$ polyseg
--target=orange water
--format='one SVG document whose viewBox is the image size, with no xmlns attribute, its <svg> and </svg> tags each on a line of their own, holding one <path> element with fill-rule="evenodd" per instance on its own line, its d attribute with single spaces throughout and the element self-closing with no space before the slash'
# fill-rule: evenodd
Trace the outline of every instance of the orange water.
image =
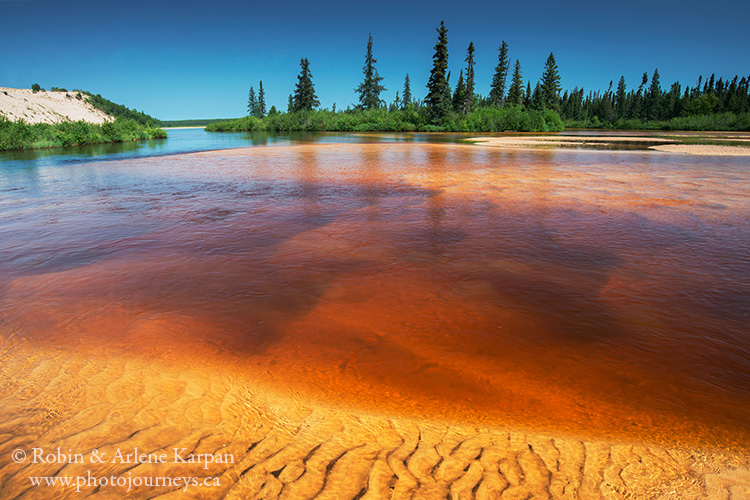
<svg viewBox="0 0 750 500">
<path fill-rule="evenodd" d="M 750 161 L 635 152 L 515 151 L 442 144 L 321 144 L 247 149 L 29 170 L 0 176 L 0 327 L 32 342 L 101 355 L 125 354 L 228 370 L 247 383 L 262 382 L 331 405 L 490 424 L 696 444 L 749 447 L 750 439 Z"/>
</svg>

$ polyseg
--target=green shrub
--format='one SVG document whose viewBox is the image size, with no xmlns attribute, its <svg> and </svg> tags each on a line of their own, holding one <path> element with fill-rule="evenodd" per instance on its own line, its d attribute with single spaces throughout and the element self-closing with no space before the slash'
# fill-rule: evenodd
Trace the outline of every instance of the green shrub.
<svg viewBox="0 0 750 500">
<path fill-rule="evenodd" d="M 210 123 L 205 130 L 218 132 L 239 131 L 422 131 L 430 132 L 441 131 L 473 131 L 477 132 L 510 130 L 517 131 L 558 131 L 563 129 L 563 124 L 559 115 L 552 110 L 540 111 L 508 106 L 503 108 L 487 107 L 478 108 L 467 116 L 456 114 L 448 115 L 440 124 L 433 124 L 423 110 L 410 105 L 407 109 L 389 111 L 383 108 L 367 110 L 355 109 L 336 113 L 326 110 L 284 113 L 272 115 L 262 118 L 247 117 Z"/>
<path fill-rule="evenodd" d="M 152 126 L 144 127 L 133 120 L 121 119 L 99 125 L 82 122 L 64 122 L 52 125 L 43 123 L 29 125 L 20 120 L 10 121 L 0 115 L 0 150 L 34 149 L 114 142 L 149 139 L 159 139 L 166 138 L 166 131 Z"/>
</svg>

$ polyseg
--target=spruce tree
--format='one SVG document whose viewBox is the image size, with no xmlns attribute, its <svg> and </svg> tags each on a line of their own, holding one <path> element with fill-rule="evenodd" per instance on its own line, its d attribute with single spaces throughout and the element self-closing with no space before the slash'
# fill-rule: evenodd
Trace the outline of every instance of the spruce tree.
<svg viewBox="0 0 750 500">
<path fill-rule="evenodd" d="M 287 112 L 290 113 L 294 111 L 294 104 L 293 95 L 289 93 L 288 100 Z"/>
<path fill-rule="evenodd" d="M 532 109 L 541 110 L 545 107 L 545 95 L 544 90 L 541 84 L 538 81 L 531 96 L 529 107 Z"/>
<path fill-rule="evenodd" d="M 447 77 L 448 61 L 447 30 L 442 20 L 439 28 L 437 28 L 438 34 L 438 41 L 435 47 L 435 53 L 433 57 L 433 65 L 427 85 L 428 93 L 425 99 L 425 103 L 434 122 L 438 122 L 450 112 L 451 106 L 451 94 Z"/>
<path fill-rule="evenodd" d="M 662 111 L 663 115 L 666 119 L 670 119 L 674 117 L 679 116 L 680 112 L 679 105 L 681 90 L 681 86 L 678 81 L 672 84 L 672 85 L 668 94 L 662 103 Z"/>
<path fill-rule="evenodd" d="M 527 81 L 527 86 L 525 95 L 524 100 L 524 104 L 527 108 L 530 107 L 532 94 L 531 86 L 529 81 L 528 83 Z"/>
<path fill-rule="evenodd" d="M 262 80 L 259 83 L 259 88 L 257 102 L 257 111 L 254 115 L 259 118 L 264 118 L 266 114 L 266 110 L 265 95 Z"/>
<path fill-rule="evenodd" d="M 503 40 L 499 49 L 498 62 L 493 77 L 489 96 L 492 104 L 498 106 L 504 104 L 505 96 L 505 89 L 508 71 L 509 70 L 508 47 L 507 43 Z"/>
<path fill-rule="evenodd" d="M 402 98 L 402 105 L 404 109 L 412 103 L 412 97 L 410 89 L 410 81 L 408 72 L 405 77 Z"/>
<path fill-rule="evenodd" d="M 384 86 L 379 83 L 384 79 L 379 76 L 374 64 L 378 61 L 373 56 L 372 48 L 373 44 L 373 39 L 371 34 L 369 34 L 366 53 L 365 64 L 363 68 L 364 81 L 354 90 L 359 93 L 360 107 L 364 109 L 371 109 L 380 107 L 380 98 L 379 96 L 382 91 L 387 90 Z"/>
<path fill-rule="evenodd" d="M 516 59 L 512 78 L 510 88 L 509 87 L 507 102 L 515 106 L 522 106 L 524 99 L 522 80 L 521 66 L 519 60 Z"/>
<path fill-rule="evenodd" d="M 706 89 L 704 93 L 714 93 L 715 74 L 712 74 L 707 84 L 706 85 Z"/>
<path fill-rule="evenodd" d="M 617 116 L 619 118 L 624 118 L 625 116 L 626 87 L 624 76 L 621 76 L 618 85 L 616 93 L 615 104 Z"/>
<path fill-rule="evenodd" d="M 465 94 L 463 106 L 463 113 L 468 114 L 471 112 L 474 106 L 475 93 L 474 68 L 474 46 L 471 41 L 467 49 L 467 56 L 465 60 L 467 66 L 465 90 Z"/>
<path fill-rule="evenodd" d="M 453 107 L 454 111 L 458 112 L 463 113 L 463 106 L 465 101 L 466 95 L 466 89 L 463 76 L 463 70 L 461 69 L 459 77 L 453 96 Z"/>
<path fill-rule="evenodd" d="M 248 116 L 255 116 L 255 111 L 257 107 L 257 101 L 255 91 L 251 85 L 249 92 L 248 101 Z"/>
<path fill-rule="evenodd" d="M 550 54 L 546 62 L 541 82 L 542 89 L 541 87 L 543 101 L 543 105 L 550 109 L 559 110 L 560 96 L 561 87 L 560 78 L 558 70 L 553 53 Z"/>
<path fill-rule="evenodd" d="M 738 76 L 735 75 L 727 90 L 727 107 L 729 111 L 736 113 L 740 112 L 738 88 Z"/>
<path fill-rule="evenodd" d="M 314 89 L 314 85 L 312 81 L 312 75 L 309 68 L 309 62 L 307 58 L 302 58 L 300 62 L 301 69 L 295 89 L 293 101 L 293 107 L 294 111 L 309 111 L 316 107 L 320 104 Z"/>
<path fill-rule="evenodd" d="M 655 69 L 652 78 L 649 90 L 645 97 L 644 103 L 645 107 L 645 114 L 648 120 L 655 120 L 661 118 L 661 92 L 658 69 Z M 710 82 L 713 84 L 713 74 Z"/>
<path fill-rule="evenodd" d="M 613 122 L 615 114 L 613 106 L 613 101 L 614 99 L 612 90 L 613 82 L 611 79 L 607 90 L 604 94 L 601 99 L 601 110 L 600 114 L 603 121 L 608 122 Z"/>
<path fill-rule="evenodd" d="M 640 119 L 644 118 L 643 94 L 643 90 L 645 86 L 648 82 L 648 75 L 645 71 L 642 76 L 642 81 L 638 89 L 637 93 L 633 96 L 632 115 L 633 118 Z"/>
</svg>

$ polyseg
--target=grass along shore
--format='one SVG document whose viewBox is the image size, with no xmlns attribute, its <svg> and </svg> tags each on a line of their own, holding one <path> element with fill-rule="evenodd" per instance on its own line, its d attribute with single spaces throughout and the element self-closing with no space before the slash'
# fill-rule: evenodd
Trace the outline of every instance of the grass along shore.
<svg viewBox="0 0 750 500">
<path fill-rule="evenodd" d="M 154 139 L 163 139 L 167 137 L 166 131 L 150 124 L 140 124 L 133 119 L 125 118 L 117 118 L 113 121 L 99 125 L 79 121 L 75 122 L 69 121 L 53 124 L 42 123 L 28 124 L 20 120 L 10 121 L 0 116 L 0 150 L 16 150 L 39 149 L 83 145 Z"/>
</svg>

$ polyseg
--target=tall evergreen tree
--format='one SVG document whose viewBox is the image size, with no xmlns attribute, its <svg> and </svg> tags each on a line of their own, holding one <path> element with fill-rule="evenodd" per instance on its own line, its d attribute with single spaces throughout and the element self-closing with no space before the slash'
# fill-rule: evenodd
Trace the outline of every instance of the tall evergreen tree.
<svg viewBox="0 0 750 500">
<path fill-rule="evenodd" d="M 466 95 L 466 89 L 463 76 L 463 70 L 461 70 L 459 77 L 453 96 L 453 107 L 454 111 L 458 112 L 463 113 L 463 109 L 465 101 Z"/>
<path fill-rule="evenodd" d="M 289 93 L 288 100 L 287 112 L 290 113 L 294 111 L 294 102 L 293 95 Z"/>
<path fill-rule="evenodd" d="M 365 66 L 363 67 L 364 81 L 354 90 L 359 93 L 360 107 L 364 109 L 369 109 L 378 108 L 381 102 L 379 96 L 382 91 L 387 90 L 384 86 L 379 83 L 384 79 L 379 76 L 374 64 L 378 61 L 373 57 L 373 39 L 372 34 L 369 34 L 365 62 Z"/>
<path fill-rule="evenodd" d="M 489 95 L 491 103 L 496 106 L 504 104 L 506 81 L 509 68 L 508 47 L 507 43 L 503 40 L 499 49 L 498 61 L 498 65 L 496 66 L 491 85 L 491 89 Z"/>
<path fill-rule="evenodd" d="M 665 118 L 670 118 L 679 116 L 680 112 L 680 102 L 681 86 L 678 81 L 672 84 L 672 85 L 668 94 L 662 103 L 662 113 Z"/>
<path fill-rule="evenodd" d="M 624 118 L 625 114 L 626 92 L 626 85 L 625 81 L 624 76 L 621 76 L 617 88 L 615 102 L 616 113 L 618 118 Z"/>
<path fill-rule="evenodd" d="M 405 77 L 402 99 L 402 106 L 405 108 L 412 103 L 412 97 L 410 87 L 410 81 L 408 72 Z"/>
<path fill-rule="evenodd" d="M 389 109 L 392 112 L 401 109 L 401 99 L 398 91 L 396 91 L 395 98 Z"/>
<path fill-rule="evenodd" d="M 607 90 L 604 94 L 601 99 L 601 108 L 600 113 L 603 121 L 608 122 L 608 123 L 614 121 L 615 111 L 613 105 L 614 96 L 612 90 L 613 82 L 611 79 Z"/>
<path fill-rule="evenodd" d="M 708 82 L 707 83 L 705 88 L 704 93 L 714 93 L 715 74 L 712 74 Z"/>
<path fill-rule="evenodd" d="M 631 117 L 633 118 L 640 119 L 644 117 L 643 94 L 644 88 L 648 81 L 648 75 L 645 71 L 642 76 L 642 80 L 640 85 L 637 91 L 633 96 L 632 101 L 632 108 Z"/>
<path fill-rule="evenodd" d="M 652 120 L 659 119 L 661 116 L 661 90 L 659 78 L 658 67 L 653 74 L 649 90 L 645 97 L 645 112 L 647 119 Z M 713 85 L 713 74 L 711 82 Z"/>
<path fill-rule="evenodd" d="M 474 106 L 475 93 L 474 54 L 475 49 L 472 41 L 467 48 L 467 56 L 465 60 L 467 66 L 465 92 L 463 107 L 463 113 L 468 114 L 471 112 Z"/>
<path fill-rule="evenodd" d="M 449 113 L 452 106 L 450 89 L 447 76 L 448 62 L 448 49 L 447 34 L 448 30 L 445 26 L 443 21 L 441 21 L 440 27 L 436 29 L 438 33 L 438 41 L 435 47 L 435 53 L 433 56 L 433 65 L 427 85 L 428 93 L 425 99 L 425 103 L 434 122 L 438 122 Z"/>
<path fill-rule="evenodd" d="M 692 94 L 692 98 L 696 98 L 700 96 L 701 83 L 703 78 L 700 74 L 695 88 L 694 89 L 694 94 Z"/>
<path fill-rule="evenodd" d="M 521 66 L 519 60 L 516 59 L 512 78 L 510 88 L 509 87 L 507 102 L 512 105 L 519 106 L 523 105 L 524 97 L 522 79 Z"/>
<path fill-rule="evenodd" d="M 312 81 L 312 75 L 309 68 L 309 62 L 307 58 L 302 58 L 300 62 L 301 67 L 301 71 L 298 77 L 298 83 L 296 84 L 293 102 L 293 107 L 294 111 L 308 111 L 320 105 L 314 89 L 314 85 Z"/>
<path fill-rule="evenodd" d="M 543 105 L 548 108 L 554 110 L 559 110 L 560 101 L 561 81 L 553 53 L 550 53 L 546 62 L 541 81 L 541 88 Z"/>
<path fill-rule="evenodd" d="M 531 96 L 530 103 L 529 107 L 532 109 L 541 110 L 545 107 L 545 94 L 541 83 L 537 82 L 537 83 Z"/>
<path fill-rule="evenodd" d="M 248 116 L 255 116 L 255 111 L 257 107 L 257 101 L 255 91 L 251 85 L 249 92 L 248 101 Z"/>
<path fill-rule="evenodd" d="M 257 102 L 257 111 L 255 116 L 259 118 L 264 118 L 266 114 L 265 92 L 264 92 L 262 80 L 259 83 L 259 88 Z"/>
<path fill-rule="evenodd" d="M 526 92 L 524 98 L 524 105 L 528 108 L 531 104 L 532 92 L 531 88 L 530 81 L 528 81 L 527 84 Z"/>
</svg>

